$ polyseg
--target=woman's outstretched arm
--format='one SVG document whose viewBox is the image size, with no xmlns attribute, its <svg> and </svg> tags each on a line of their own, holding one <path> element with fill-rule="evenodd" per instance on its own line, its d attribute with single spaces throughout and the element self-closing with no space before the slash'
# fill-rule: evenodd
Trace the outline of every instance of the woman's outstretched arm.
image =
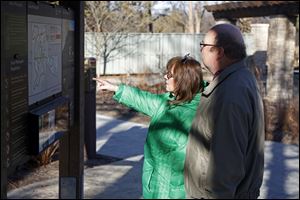
<svg viewBox="0 0 300 200">
<path fill-rule="evenodd" d="M 166 102 L 166 98 L 165 95 L 159 95 L 151 93 L 147 91 L 140 90 L 140 89 L 135 87 L 124 85 L 125 84 L 116 85 L 102 79 L 98 78 L 93 78 L 93 80 L 97 81 L 98 85 L 97 89 L 100 90 L 106 90 L 113 91 L 116 93 L 113 97 L 115 100 L 122 104 L 134 109 L 139 112 L 141 112 L 151 117 L 155 114 L 160 106 L 165 102 Z"/>
<path fill-rule="evenodd" d="M 99 78 L 93 78 L 93 80 L 97 81 L 97 89 L 102 90 L 107 90 L 116 92 L 118 89 L 118 85 L 113 84 L 109 82 Z"/>
</svg>

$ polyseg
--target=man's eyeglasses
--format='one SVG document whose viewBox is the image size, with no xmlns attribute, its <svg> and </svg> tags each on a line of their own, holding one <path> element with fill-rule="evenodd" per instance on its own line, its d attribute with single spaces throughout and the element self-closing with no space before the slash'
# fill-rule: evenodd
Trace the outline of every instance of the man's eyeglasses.
<svg viewBox="0 0 300 200">
<path fill-rule="evenodd" d="M 202 41 L 201 43 L 200 41 L 200 48 L 202 49 L 206 46 L 220 47 L 217 45 L 211 44 L 207 44 Z"/>
</svg>

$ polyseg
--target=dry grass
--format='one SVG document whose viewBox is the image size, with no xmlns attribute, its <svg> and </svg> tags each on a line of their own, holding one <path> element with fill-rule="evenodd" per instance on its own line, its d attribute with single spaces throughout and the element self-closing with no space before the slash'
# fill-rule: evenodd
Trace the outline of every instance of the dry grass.
<svg viewBox="0 0 300 200">
<path fill-rule="evenodd" d="M 59 141 L 56 141 L 47 148 L 39 155 L 34 158 L 40 167 L 41 166 L 45 166 L 50 163 L 52 162 L 54 155 L 58 152 L 59 146 Z"/>
<path fill-rule="evenodd" d="M 283 143 L 292 144 L 298 144 L 299 146 L 299 98 L 294 98 L 289 104 L 286 111 L 283 122 L 282 127 L 282 129 L 284 133 L 282 140 Z"/>
<path fill-rule="evenodd" d="M 287 144 L 295 144 L 299 145 L 299 98 L 293 98 L 290 102 L 282 101 L 276 102 L 271 102 L 264 98 L 265 120 L 266 140 L 281 142 Z"/>
</svg>

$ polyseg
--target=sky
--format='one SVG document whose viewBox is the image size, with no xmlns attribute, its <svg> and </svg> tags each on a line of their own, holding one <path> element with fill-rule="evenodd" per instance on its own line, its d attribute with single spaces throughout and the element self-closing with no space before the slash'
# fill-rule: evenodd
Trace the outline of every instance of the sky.
<svg viewBox="0 0 300 200">
<path fill-rule="evenodd" d="M 157 10 L 163 10 L 169 8 L 171 8 L 171 4 L 174 3 L 184 2 L 187 6 L 188 5 L 188 1 L 156 1 L 155 4 L 154 9 Z M 219 4 L 225 2 L 223 1 L 205 1 L 205 4 L 208 5 Z M 191 1 L 194 3 L 199 2 L 197 1 Z"/>
</svg>

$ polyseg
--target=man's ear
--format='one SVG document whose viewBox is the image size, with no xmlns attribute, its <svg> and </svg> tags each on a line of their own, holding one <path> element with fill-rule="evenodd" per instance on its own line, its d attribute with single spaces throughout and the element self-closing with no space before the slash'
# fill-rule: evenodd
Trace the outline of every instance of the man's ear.
<svg viewBox="0 0 300 200">
<path fill-rule="evenodd" d="M 223 58 L 225 55 L 224 48 L 222 47 L 217 47 L 217 52 L 218 58 Z"/>
</svg>

